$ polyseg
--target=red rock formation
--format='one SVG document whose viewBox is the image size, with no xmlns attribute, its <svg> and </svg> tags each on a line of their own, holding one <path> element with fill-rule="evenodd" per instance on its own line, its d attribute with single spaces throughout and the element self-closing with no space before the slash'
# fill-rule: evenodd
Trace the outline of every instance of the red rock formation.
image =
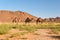
<svg viewBox="0 0 60 40">
<path fill-rule="evenodd" d="M 19 20 L 19 22 L 25 22 L 25 21 L 28 16 L 29 19 L 33 19 L 33 21 L 36 21 L 37 19 L 37 17 L 31 15 L 25 12 L 19 11 L 11 11 L 1 10 L 0 13 L 0 22 L 11 22 L 15 19 L 14 18 L 18 19 L 15 21 Z"/>
<path fill-rule="evenodd" d="M 45 18 L 44 20 L 42 17 L 40 21 L 40 18 L 34 17 L 36 16 L 31 15 L 26 12 L 18 11 L 10 11 L 4 10 L 0 10 L 0 22 L 3 22 L 1 23 L 5 22 L 9 23 L 10 22 L 14 23 L 15 22 L 20 22 L 18 23 L 23 22 L 25 22 L 28 17 L 31 21 L 29 22 L 36 22 L 39 18 L 40 22 L 52 22 L 60 23 L 60 17 L 52 18 Z M 43 21 L 41 21 L 41 20 L 42 20 Z"/>
</svg>

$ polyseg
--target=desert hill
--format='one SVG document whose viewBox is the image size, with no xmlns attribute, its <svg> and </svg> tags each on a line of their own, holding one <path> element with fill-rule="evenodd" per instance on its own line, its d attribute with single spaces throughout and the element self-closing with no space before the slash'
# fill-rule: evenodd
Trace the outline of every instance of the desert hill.
<svg viewBox="0 0 60 40">
<path fill-rule="evenodd" d="M 4 10 L 0 10 L 0 22 L 15 22 L 13 21 L 18 22 L 25 22 L 25 21 L 28 17 L 31 21 L 32 19 L 32 23 L 33 22 L 37 20 L 37 17 L 31 15 L 26 12 L 18 11 L 10 11 Z"/>
<path fill-rule="evenodd" d="M 4 22 L 8 23 L 19 22 L 19 23 L 22 22 L 27 22 L 25 21 L 30 22 L 49 22 L 47 23 L 51 22 L 49 23 L 53 22 L 60 23 L 60 17 L 52 18 L 46 18 L 42 19 L 44 18 L 39 18 L 30 14 L 26 12 L 18 11 L 12 11 L 4 10 L 0 10 L 0 22 L 4 23 Z"/>
</svg>

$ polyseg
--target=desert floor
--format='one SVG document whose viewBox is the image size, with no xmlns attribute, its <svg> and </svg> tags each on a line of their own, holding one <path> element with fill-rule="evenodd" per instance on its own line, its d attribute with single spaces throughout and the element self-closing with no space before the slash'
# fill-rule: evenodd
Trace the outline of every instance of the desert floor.
<svg viewBox="0 0 60 40">
<path fill-rule="evenodd" d="M 12 28 L 14 29 L 9 30 L 7 33 L 3 34 L 0 35 L 0 40 L 60 40 L 60 31 L 57 32 L 59 33 L 53 33 L 52 34 L 51 29 L 37 29 L 36 31 L 32 32 L 28 32 L 25 30 L 20 30 L 16 28 Z M 29 31 L 32 30 L 31 28 Z M 25 26 L 25 25 L 24 24 L 24 26 Z M 0 30 L 0 32 L 1 32 L 1 31 Z"/>
<path fill-rule="evenodd" d="M 17 29 L 13 29 L 11 30 L 6 34 L 0 35 L 0 40 L 60 40 L 60 32 L 57 36 L 57 34 L 54 34 L 48 33 L 52 30 L 48 29 L 39 29 L 33 33 L 26 33 L 26 31 L 20 31 Z M 21 33 L 23 34 L 18 34 Z"/>
</svg>

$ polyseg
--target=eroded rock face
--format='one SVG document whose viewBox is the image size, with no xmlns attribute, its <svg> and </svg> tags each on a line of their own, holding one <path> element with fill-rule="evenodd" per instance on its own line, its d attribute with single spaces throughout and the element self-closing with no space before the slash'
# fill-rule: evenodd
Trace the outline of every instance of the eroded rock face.
<svg viewBox="0 0 60 40">
<path fill-rule="evenodd" d="M 28 17 L 31 21 L 32 17 L 34 22 L 37 20 L 37 17 L 31 15 L 25 12 L 19 11 L 10 11 L 4 10 L 0 10 L 0 22 L 8 22 L 6 23 L 11 22 L 25 22 L 25 21 Z"/>
<path fill-rule="evenodd" d="M 0 23 L 5 23 L 3 22 L 10 23 L 16 23 L 25 22 L 30 22 L 28 23 L 32 22 L 36 23 L 37 21 L 37 23 L 42 22 L 40 23 L 49 22 L 53 22 L 60 23 L 60 17 L 52 18 L 43 18 L 45 19 L 41 18 L 38 18 L 25 12 L 19 11 L 10 11 L 4 10 L 0 10 Z M 28 19 L 27 20 L 27 18 L 28 18 Z M 29 21 L 28 20 L 29 18 Z"/>
</svg>

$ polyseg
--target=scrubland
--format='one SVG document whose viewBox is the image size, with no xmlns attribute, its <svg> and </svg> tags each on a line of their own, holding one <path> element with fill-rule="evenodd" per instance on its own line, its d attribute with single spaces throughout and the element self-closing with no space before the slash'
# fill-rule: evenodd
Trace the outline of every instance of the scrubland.
<svg viewBox="0 0 60 40">
<path fill-rule="evenodd" d="M 23 23 L 22 25 L 21 23 L 10 23 L 8 24 L 8 23 L 5 24 L 5 23 L 4 24 L 2 23 L 2 24 L 0 24 L 0 40 L 44 40 L 44 38 L 43 37 L 47 36 L 47 38 L 45 38 L 46 40 L 53 40 L 53 38 L 51 38 L 51 36 L 54 36 L 55 37 L 55 36 L 60 36 L 60 23 L 38 23 L 38 24 L 35 24 L 35 23 L 26 23 L 27 24 Z M 59 40 L 58 38 L 57 40 Z M 49 38 L 50 35 L 50 38 Z M 36 38 L 36 39 L 33 39 Z M 42 36 L 44 36 L 42 37 Z M 36 37 L 35 37 L 36 36 Z"/>
</svg>

